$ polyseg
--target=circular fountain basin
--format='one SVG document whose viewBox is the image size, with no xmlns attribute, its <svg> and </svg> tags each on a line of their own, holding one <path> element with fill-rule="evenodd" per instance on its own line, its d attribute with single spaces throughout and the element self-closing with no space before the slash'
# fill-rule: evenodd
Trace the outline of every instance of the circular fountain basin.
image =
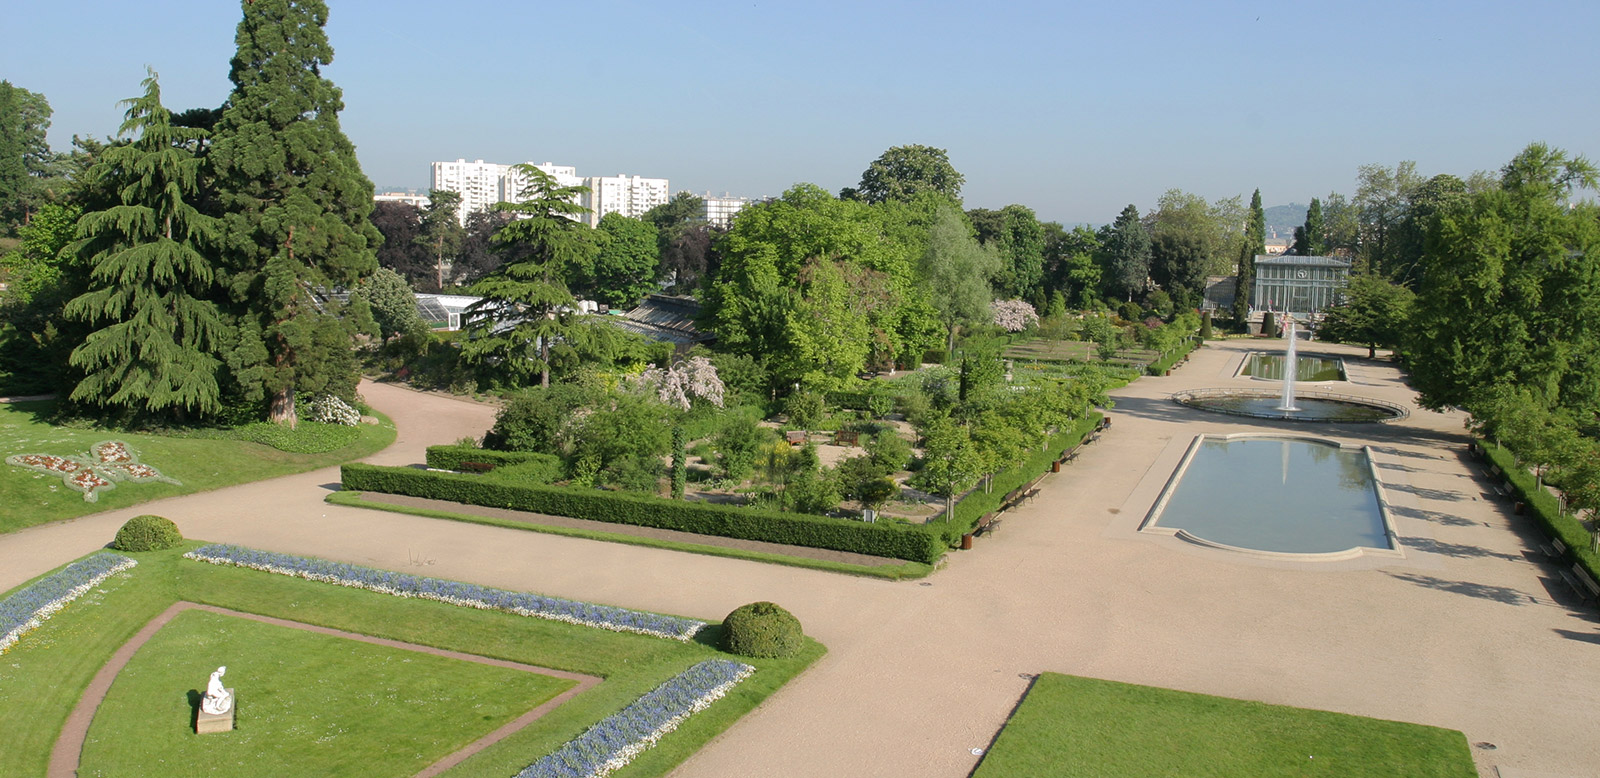
<svg viewBox="0 0 1600 778">
<path fill-rule="evenodd" d="M 1295 396 L 1296 411 L 1281 409 L 1282 397 L 1280 392 L 1266 390 L 1230 389 L 1200 389 L 1174 393 L 1170 398 L 1180 404 L 1203 411 L 1256 418 L 1295 421 L 1337 423 L 1362 423 L 1383 422 L 1407 417 L 1410 412 L 1402 406 L 1379 400 L 1325 392 L 1297 392 Z"/>
</svg>

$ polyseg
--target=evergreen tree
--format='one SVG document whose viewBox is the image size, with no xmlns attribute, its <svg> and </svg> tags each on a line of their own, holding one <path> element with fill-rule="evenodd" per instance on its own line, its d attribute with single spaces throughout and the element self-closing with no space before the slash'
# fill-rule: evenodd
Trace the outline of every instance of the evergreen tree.
<svg viewBox="0 0 1600 778">
<path fill-rule="evenodd" d="M 1321 203 L 1318 198 L 1312 198 L 1308 207 L 1306 221 L 1303 228 L 1306 256 L 1322 256 L 1326 250 L 1324 239 L 1324 221 Z"/>
<path fill-rule="evenodd" d="M 1242 323 L 1247 319 L 1252 302 L 1255 283 L 1255 256 L 1265 254 L 1265 218 L 1259 189 L 1256 189 L 1252 196 L 1243 242 L 1240 246 L 1235 297 L 1232 308 L 1235 320 Z"/>
<path fill-rule="evenodd" d="M 568 330 L 572 297 L 564 280 L 572 268 L 589 264 L 595 247 L 586 225 L 571 218 L 586 210 L 575 201 L 588 188 L 562 186 L 550 175 L 529 164 L 517 165 L 528 182 L 518 203 L 498 203 L 496 209 L 521 215 L 493 235 L 497 246 L 520 248 L 527 258 L 505 266 L 471 286 L 471 293 L 484 298 L 467 310 L 470 339 L 462 348 L 462 359 L 478 367 L 483 376 L 519 386 L 537 373 L 542 386 L 549 386 L 551 340 Z"/>
<path fill-rule="evenodd" d="M 1141 219 L 1137 207 L 1130 204 L 1121 213 L 1111 227 L 1104 245 L 1112 292 L 1131 300 L 1134 293 L 1142 290 L 1150 274 L 1151 248 L 1150 236 Z"/>
<path fill-rule="evenodd" d="M 213 267 L 202 252 L 216 240 L 216 221 L 200 213 L 188 200 L 197 193 L 200 162 L 193 150 L 206 133 L 172 126 L 171 113 L 161 105 L 158 81 L 153 71 L 144 82 L 145 94 L 131 100 L 120 133 L 139 135 L 129 144 L 108 149 L 91 174 L 119 195 L 119 204 L 84 214 L 79 221 L 77 250 L 93 265 L 88 290 L 65 306 L 66 315 L 98 327 L 71 353 L 70 364 L 87 373 L 70 394 L 73 400 L 145 414 L 215 413 L 221 409 L 217 377 L 222 319 L 207 295 L 214 289 Z"/>
<path fill-rule="evenodd" d="M 223 108 L 208 155 L 215 178 L 216 205 L 223 217 L 223 257 L 238 335 L 228 361 L 242 399 L 251 403 L 270 397 L 270 419 L 294 424 L 296 392 L 351 394 L 356 380 L 350 345 L 357 328 L 336 302 L 318 295 L 324 289 L 352 286 L 375 270 L 380 235 L 370 221 L 373 187 L 359 167 L 353 146 L 339 126 L 342 93 L 319 70 L 334 59 L 324 31 L 328 10 L 323 0 L 246 0 L 230 74 L 234 88 Z"/>
<path fill-rule="evenodd" d="M 430 189 L 428 206 L 423 210 L 421 221 L 421 233 L 414 239 L 419 245 L 428 249 L 433 256 L 433 291 L 442 291 L 445 286 L 444 260 L 446 256 L 455 257 L 465 237 L 465 230 L 458 216 L 461 200 L 461 193 Z"/>
</svg>

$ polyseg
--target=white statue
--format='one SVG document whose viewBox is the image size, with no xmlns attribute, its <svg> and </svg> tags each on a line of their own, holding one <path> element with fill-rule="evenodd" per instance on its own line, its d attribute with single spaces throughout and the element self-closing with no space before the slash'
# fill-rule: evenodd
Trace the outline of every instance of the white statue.
<svg viewBox="0 0 1600 778">
<path fill-rule="evenodd" d="M 219 715 L 227 713 L 232 709 L 233 699 L 230 693 L 223 685 L 222 678 L 226 672 L 226 666 L 222 666 L 212 673 L 208 682 L 206 692 L 201 704 L 201 711 L 210 715 Z"/>
</svg>

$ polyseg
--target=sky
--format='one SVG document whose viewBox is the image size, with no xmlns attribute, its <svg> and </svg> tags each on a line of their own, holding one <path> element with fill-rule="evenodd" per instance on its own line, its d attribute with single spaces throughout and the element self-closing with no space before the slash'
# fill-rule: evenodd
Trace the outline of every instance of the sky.
<svg viewBox="0 0 1600 778">
<path fill-rule="evenodd" d="M 943 148 L 966 181 L 962 195 L 968 208 L 1025 204 L 1046 221 L 1102 224 L 1132 203 L 1144 211 L 1174 187 L 1214 200 L 1261 190 L 1266 206 L 1355 191 L 1358 166 L 1414 160 L 1423 175 L 1497 169 L 1534 140 L 1600 160 L 1600 50 L 1591 40 L 1600 20 L 1598 2 L 1012 2 L 640 2 L 597 0 L 585 3 L 383 0 L 329 0 L 328 34 L 336 57 L 322 72 L 344 91 L 342 123 L 378 190 L 428 187 L 431 161 L 549 162 L 576 166 L 579 174 L 668 177 L 673 191 L 762 197 L 808 181 L 832 191 L 857 184 L 865 167 L 891 146 L 919 144 Z M 54 111 L 50 144 L 65 151 L 74 135 L 113 136 L 123 116 L 117 102 L 137 94 L 147 66 L 159 72 L 165 105 L 176 111 L 222 104 L 242 4 L 225 0 L 28 3 L 0 0 L 10 34 L 0 52 L 0 77 L 46 96 Z"/>
</svg>

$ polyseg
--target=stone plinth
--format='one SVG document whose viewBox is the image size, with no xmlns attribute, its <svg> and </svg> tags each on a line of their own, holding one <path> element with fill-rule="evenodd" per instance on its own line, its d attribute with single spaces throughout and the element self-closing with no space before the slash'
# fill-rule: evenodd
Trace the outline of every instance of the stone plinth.
<svg viewBox="0 0 1600 778">
<path fill-rule="evenodd" d="M 217 714 L 211 714 L 198 709 L 195 728 L 197 734 L 203 734 L 232 731 L 234 727 L 234 715 L 238 705 L 238 701 L 233 689 L 227 689 L 229 697 L 232 702 L 227 711 Z"/>
</svg>

